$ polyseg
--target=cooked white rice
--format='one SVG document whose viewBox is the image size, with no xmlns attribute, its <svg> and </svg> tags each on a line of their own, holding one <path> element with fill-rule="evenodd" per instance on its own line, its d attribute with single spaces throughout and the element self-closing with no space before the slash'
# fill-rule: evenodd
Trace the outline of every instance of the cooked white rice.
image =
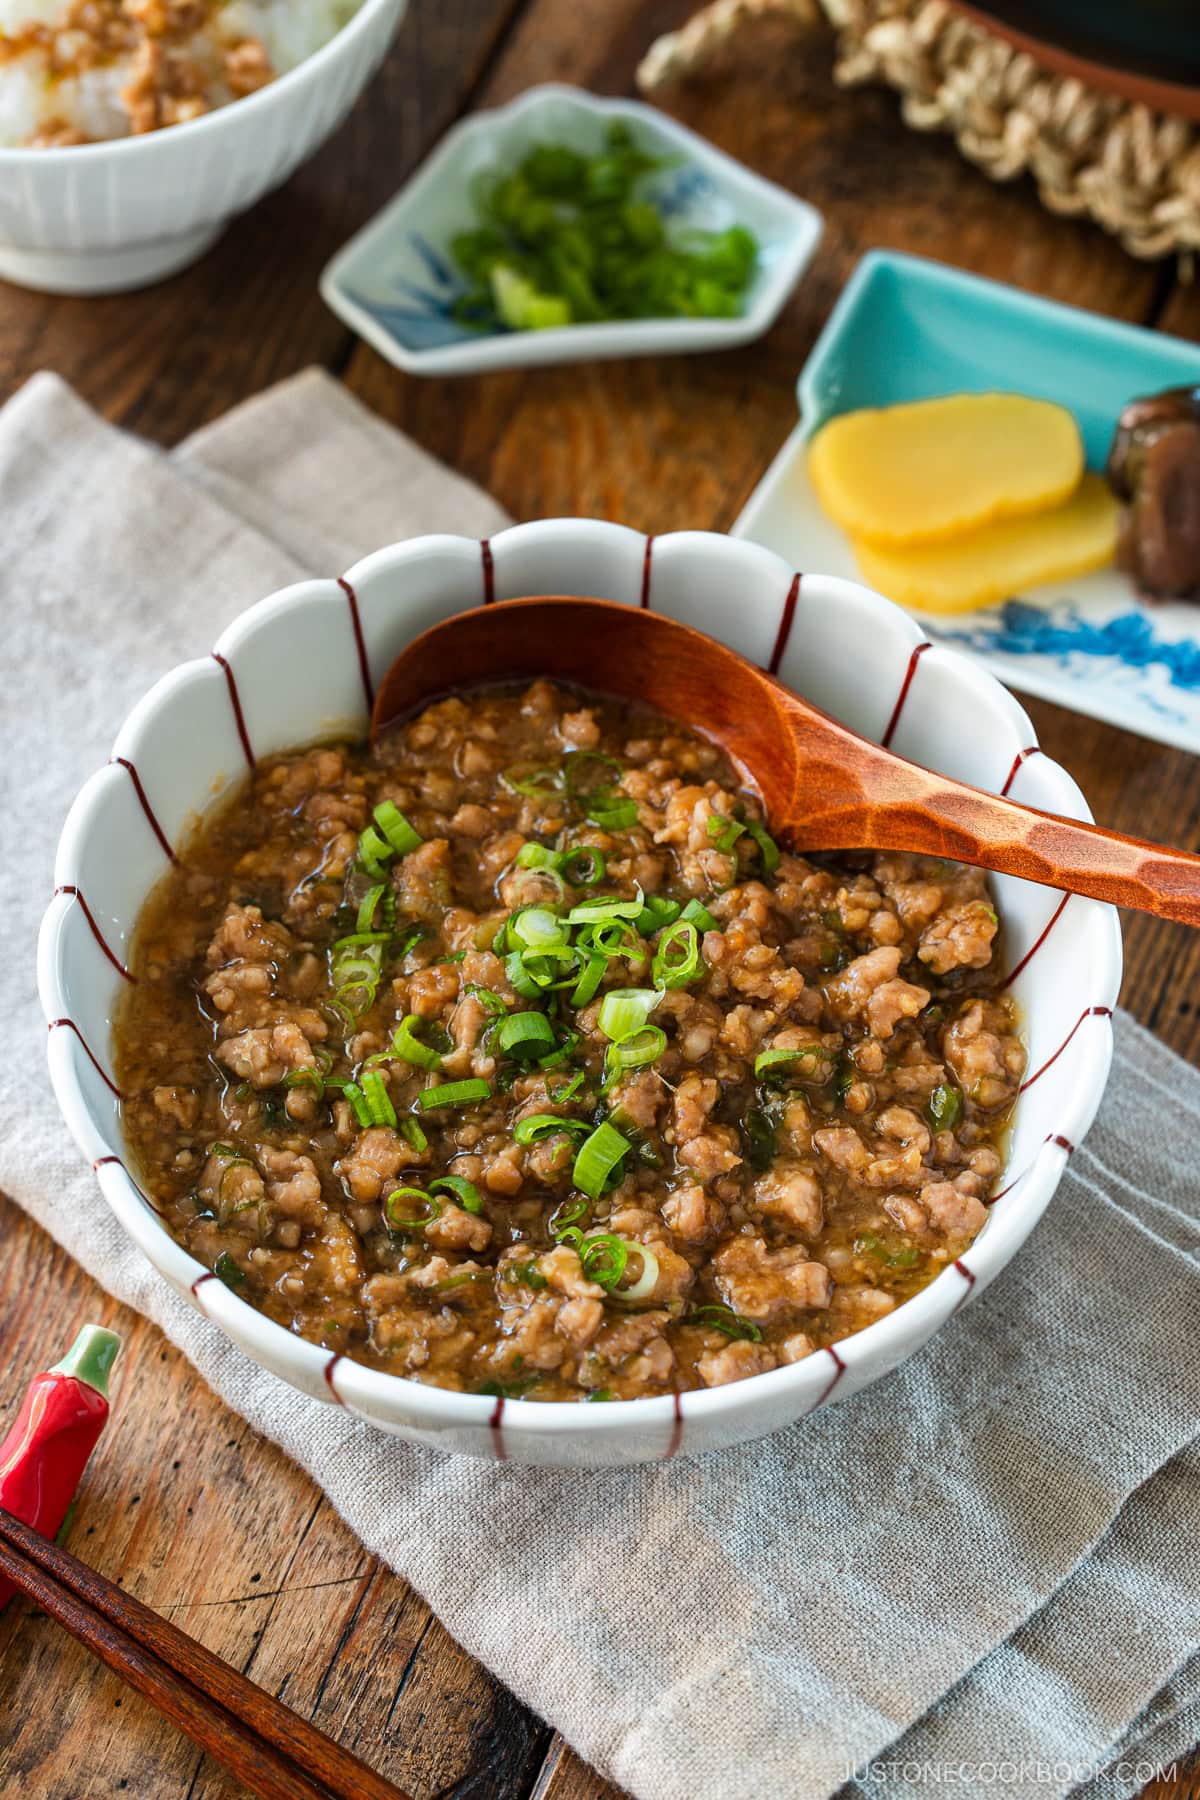
<svg viewBox="0 0 1200 1800">
<path fill-rule="evenodd" d="M 89 141 L 127 136 L 134 127 L 122 96 L 134 73 L 136 48 L 75 71 L 71 66 L 86 35 L 70 27 L 80 0 L 0 0 L 0 146 L 20 146 L 46 133 L 72 132 Z M 359 8 L 363 0 L 212 0 L 214 10 L 203 28 L 184 40 L 163 39 L 170 49 L 183 55 L 203 80 L 203 111 L 231 103 L 238 97 L 226 80 L 224 54 L 249 40 L 260 42 L 276 77 L 297 66 L 328 42 Z M 34 26 L 54 32 L 53 48 L 37 43 L 21 48 L 18 40 Z M 136 0 L 128 9 L 137 16 Z"/>
</svg>

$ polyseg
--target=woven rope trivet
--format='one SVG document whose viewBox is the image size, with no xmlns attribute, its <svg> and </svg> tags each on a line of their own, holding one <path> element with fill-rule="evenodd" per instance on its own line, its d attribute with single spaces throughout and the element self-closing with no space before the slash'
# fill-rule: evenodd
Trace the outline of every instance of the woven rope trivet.
<svg viewBox="0 0 1200 1800">
<path fill-rule="evenodd" d="M 1058 76 L 952 10 L 943 0 L 713 0 L 682 29 L 655 42 L 639 69 L 640 87 L 651 92 L 702 67 L 722 44 L 765 15 L 785 16 L 810 30 L 827 20 L 837 33 L 835 76 L 846 87 L 881 80 L 901 93 L 904 121 L 915 129 L 951 131 L 962 153 L 998 182 L 1032 173 L 1045 206 L 1058 214 L 1091 217 L 1135 255 L 1150 258 L 1178 251 L 1188 263 L 1200 243 L 1200 127 L 1090 88 L 1073 78 Z"/>
</svg>

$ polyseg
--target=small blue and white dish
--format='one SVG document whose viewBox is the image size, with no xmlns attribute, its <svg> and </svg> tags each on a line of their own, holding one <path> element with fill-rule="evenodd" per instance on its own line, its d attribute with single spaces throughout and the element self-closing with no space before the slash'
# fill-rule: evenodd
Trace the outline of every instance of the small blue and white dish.
<svg viewBox="0 0 1200 1800">
<path fill-rule="evenodd" d="M 501 109 L 475 114 L 452 129 L 398 195 L 333 258 L 321 277 L 321 294 L 332 310 L 396 366 L 416 374 L 445 375 L 569 361 L 727 348 L 753 340 L 768 330 L 811 259 L 821 234 L 822 219 L 813 207 L 752 172 L 658 110 L 632 101 L 600 99 L 568 86 L 543 84 Z M 454 235 L 478 225 L 471 187 L 481 173 L 511 169 L 538 142 L 564 143 L 588 155 L 599 151 L 612 121 L 628 122 L 642 146 L 675 162 L 648 178 L 647 195 L 678 226 L 718 231 L 740 223 L 754 233 L 760 245 L 759 267 L 740 314 L 733 318 L 669 318 L 578 324 L 540 330 L 477 329 L 457 321 L 453 308 L 467 288 L 446 250 Z"/>
<path fill-rule="evenodd" d="M 1102 470 L 1119 413 L 1129 400 L 1174 386 L 1200 383 L 1200 346 L 1054 302 L 923 259 L 874 251 L 863 259 L 838 301 L 798 380 L 801 422 L 786 441 L 740 515 L 731 533 L 769 547 L 798 568 L 861 579 L 848 538 L 825 514 L 807 477 L 806 443 L 820 425 L 836 414 L 864 407 L 882 407 L 954 392 L 1014 391 L 1059 403 L 1075 414 L 1090 469 Z M 917 614 L 928 639 L 975 656 L 1008 685 L 1151 738 L 1200 754 L 1200 606 L 1183 602 L 1145 602 L 1120 570 L 1113 569 L 1045 584 L 993 607 L 959 615 Z"/>
</svg>

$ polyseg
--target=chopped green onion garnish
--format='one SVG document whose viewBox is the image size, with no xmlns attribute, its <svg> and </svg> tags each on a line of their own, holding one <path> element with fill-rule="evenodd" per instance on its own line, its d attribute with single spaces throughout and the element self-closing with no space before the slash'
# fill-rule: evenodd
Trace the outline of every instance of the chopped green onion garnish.
<svg viewBox="0 0 1200 1800">
<path fill-rule="evenodd" d="M 427 1292 L 440 1293 L 454 1290 L 483 1281 L 490 1281 L 492 1277 L 492 1270 L 482 1269 L 468 1270 L 434 1283 L 426 1289 Z"/>
<path fill-rule="evenodd" d="M 571 1079 L 561 1084 L 557 1089 L 548 1081 L 546 1085 L 547 1095 L 551 1102 L 557 1105 L 564 1104 L 576 1095 L 582 1087 L 586 1078 L 586 1072 L 581 1070 Z"/>
<path fill-rule="evenodd" d="M 577 943 L 578 948 L 589 953 L 594 952 L 608 958 L 621 957 L 644 964 L 648 959 L 645 943 L 632 922 L 618 919 L 612 919 L 580 928 Z"/>
<path fill-rule="evenodd" d="M 658 1026 L 648 1025 L 632 1035 L 610 1045 L 606 1053 L 606 1077 L 610 1084 L 630 1069 L 651 1065 L 661 1056 L 667 1045 L 666 1033 Z"/>
<path fill-rule="evenodd" d="M 657 1253 L 651 1245 L 632 1240 L 623 1240 L 628 1251 L 633 1251 L 640 1260 L 640 1271 L 635 1279 L 625 1285 L 613 1288 L 614 1297 L 625 1303 L 639 1302 L 652 1295 L 658 1283 L 660 1272 L 660 1263 Z"/>
<path fill-rule="evenodd" d="M 543 1013 L 526 1011 L 507 1015 L 495 1028 L 495 1042 L 503 1054 L 525 1057 L 536 1056 L 555 1044 L 554 1030 Z"/>
<path fill-rule="evenodd" d="M 737 841 L 748 828 L 742 823 L 719 813 L 710 814 L 707 824 L 708 834 L 715 848 L 722 853 L 732 853 Z"/>
<path fill-rule="evenodd" d="M 534 1261 L 522 1264 L 508 1263 L 499 1277 L 507 1285 L 523 1284 L 536 1291 L 545 1289 L 549 1284 Z"/>
<path fill-rule="evenodd" d="M 515 950 L 505 958 L 505 972 L 509 982 L 519 997 L 526 999 L 538 998 L 542 987 L 534 977 L 532 971 L 526 968 L 523 953 Z"/>
<path fill-rule="evenodd" d="M 518 1121 L 514 1129 L 514 1140 L 524 1147 L 555 1135 L 564 1134 L 590 1135 L 593 1126 L 587 1121 L 548 1114 L 534 1114 L 525 1117 Z"/>
<path fill-rule="evenodd" d="M 420 1154 L 428 1148 L 428 1138 L 418 1120 L 410 1116 L 400 1122 L 399 1129 L 401 1133 L 415 1150 Z"/>
<path fill-rule="evenodd" d="M 569 935 L 562 920 L 548 907 L 531 906 L 511 915 L 507 923 L 507 938 L 516 948 L 540 952 L 550 947 L 562 947 L 567 945 Z"/>
<path fill-rule="evenodd" d="M 558 1039 L 558 1048 L 551 1054 L 538 1058 L 538 1067 L 547 1070 L 560 1067 L 569 1060 L 579 1040 L 579 1033 L 567 1029 Z"/>
<path fill-rule="evenodd" d="M 380 883 L 371 887 L 359 903 L 356 922 L 356 932 L 361 933 L 371 931 L 374 926 L 376 908 L 387 892 L 386 884 Z"/>
<path fill-rule="evenodd" d="M 559 770 L 552 768 L 541 768 L 519 777 L 515 771 L 503 771 L 500 778 L 510 790 L 526 797 L 544 799 L 561 790 L 562 777 Z"/>
<path fill-rule="evenodd" d="M 584 1276 L 611 1292 L 622 1278 L 628 1258 L 628 1247 L 625 1240 L 612 1234 L 604 1233 L 586 1238 L 580 1252 L 580 1260 Z"/>
<path fill-rule="evenodd" d="M 611 1388 L 599 1388 L 584 1396 L 584 1403 L 598 1403 L 615 1401 L 618 1397 Z"/>
<path fill-rule="evenodd" d="M 719 920 L 698 900 L 693 899 L 683 908 L 682 919 L 694 925 L 703 932 L 720 930 Z"/>
<path fill-rule="evenodd" d="M 525 843 L 517 854 L 516 861 L 517 866 L 525 868 L 557 870 L 557 854 L 546 846 L 536 842 L 531 841 Z"/>
<path fill-rule="evenodd" d="M 667 928 L 659 938 L 652 965 L 652 977 L 658 987 L 666 989 L 683 986 L 703 975 L 705 966 L 700 951 L 696 925 L 682 919 L 675 924 Z"/>
<path fill-rule="evenodd" d="M 566 792 L 572 800 L 583 802 L 601 790 L 612 787 L 611 776 L 619 778 L 624 774 L 624 766 L 615 758 L 593 750 L 575 750 L 567 753 L 562 762 L 562 781 Z M 597 777 L 589 781 L 586 772 L 590 768 L 597 770 Z"/>
<path fill-rule="evenodd" d="M 541 1378 L 536 1372 L 506 1385 L 493 1380 L 482 1384 L 473 1391 L 477 1394 L 496 1398 L 511 1399 L 521 1398 L 529 1389 L 537 1385 Z M 542 1277 L 528 1282 L 530 1286 L 547 1285 Z"/>
<path fill-rule="evenodd" d="M 587 844 L 574 846 L 558 854 L 558 871 L 570 885 L 591 887 L 602 880 L 606 871 L 606 859 L 602 851 L 593 846 Z"/>
<path fill-rule="evenodd" d="M 352 1080 L 337 1081 L 329 1080 L 326 1085 L 331 1088 L 339 1088 L 351 1106 L 358 1124 L 366 1130 L 373 1122 L 368 1104 L 360 1086 Z"/>
<path fill-rule="evenodd" d="M 527 842 L 521 849 L 516 859 L 518 867 L 535 869 L 557 876 L 561 885 L 564 880 L 574 886 L 593 886 L 603 877 L 606 865 L 605 857 L 599 849 L 589 845 L 579 845 L 560 851 L 553 851 L 546 846 L 535 842 Z"/>
<path fill-rule="evenodd" d="M 595 995 L 605 974 L 608 959 L 600 953 L 585 954 L 582 970 L 571 993 L 571 1004 L 577 1008 L 586 1005 Z"/>
<path fill-rule="evenodd" d="M 618 831 L 629 829 L 637 824 L 639 816 L 637 803 L 633 798 L 613 793 L 600 793 L 589 800 L 586 809 L 586 817 L 604 829 Z"/>
<path fill-rule="evenodd" d="M 617 920 L 635 920 L 645 907 L 645 899 L 639 887 L 636 900 L 624 900 L 613 896 L 593 898 L 579 903 L 567 914 L 566 925 L 582 925 L 591 926 L 608 923 Z"/>
<path fill-rule="evenodd" d="M 758 846 L 760 852 L 764 873 L 771 874 L 778 868 L 781 858 L 781 853 L 775 841 L 758 821 L 746 820 L 745 830 Z"/>
<path fill-rule="evenodd" d="M 376 1070 L 361 1075 L 361 1088 L 372 1124 L 395 1128 L 397 1121 L 396 1113 L 383 1078 Z"/>
<path fill-rule="evenodd" d="M 926 1111 L 930 1123 L 936 1131 L 952 1130 L 961 1118 L 963 1109 L 962 1095 L 958 1089 L 947 1084 L 940 1084 L 931 1091 Z"/>
<path fill-rule="evenodd" d="M 419 922 L 409 926 L 395 942 L 391 953 L 399 960 L 404 960 L 419 941 L 433 934 L 431 928 L 426 924 Z"/>
<path fill-rule="evenodd" d="M 435 1049 L 422 1041 L 418 1034 L 424 1027 L 425 1023 L 419 1015 L 411 1014 L 404 1018 L 393 1037 L 393 1048 L 395 1055 L 406 1060 L 415 1066 L 431 1070 L 439 1070 L 442 1066 L 442 1055 Z"/>
<path fill-rule="evenodd" d="M 646 1026 L 652 1013 L 661 1001 L 662 995 L 660 989 L 611 989 L 605 996 L 598 1015 L 598 1024 L 601 1031 L 615 1043 L 633 1036 Z"/>
<path fill-rule="evenodd" d="M 474 1103 L 489 1098 L 491 1090 L 487 1081 L 480 1078 L 472 1078 L 425 1089 L 417 1097 L 417 1104 L 425 1111 Z"/>
<path fill-rule="evenodd" d="M 356 946 L 344 940 L 331 951 L 331 978 L 334 988 L 334 1004 L 352 1022 L 374 1005 L 381 972 L 382 950 L 380 941 L 370 942 Z"/>
<path fill-rule="evenodd" d="M 565 884 L 557 865 L 557 854 L 550 850 L 546 846 L 530 842 L 523 846 L 516 859 L 517 866 L 534 870 L 552 884 L 557 899 L 561 900 L 565 894 Z"/>
<path fill-rule="evenodd" d="M 530 999 L 539 997 L 546 989 L 561 985 L 567 985 L 574 980 L 578 959 L 577 951 L 565 944 L 553 944 L 537 950 L 514 951 L 505 959 L 505 971 L 510 983 L 522 998 Z"/>
<path fill-rule="evenodd" d="M 606 1188 L 618 1184 L 620 1165 L 632 1147 L 628 1140 L 609 1123 L 604 1122 L 595 1129 L 581 1146 L 575 1160 L 573 1178 L 575 1185 L 592 1199 L 597 1199 Z"/>
<path fill-rule="evenodd" d="M 647 895 L 642 912 L 633 921 L 637 930 L 644 936 L 651 936 L 664 927 L 673 923 L 681 916 L 682 909 L 679 903 L 665 896 Z"/>
<path fill-rule="evenodd" d="M 770 1048 L 759 1053 L 755 1059 L 754 1072 L 757 1080 L 778 1081 L 792 1072 L 814 1084 L 821 1085 L 830 1080 L 835 1071 L 837 1057 L 834 1051 L 820 1044 L 808 1044 L 795 1048 Z"/>
<path fill-rule="evenodd" d="M 541 1289 L 550 1285 L 536 1262 L 508 1262 L 500 1272 L 500 1280 L 515 1288 L 518 1282 L 534 1289 Z M 519 1369 L 523 1357 L 516 1357 L 514 1366 Z"/>
<path fill-rule="evenodd" d="M 593 886 L 602 878 L 606 867 L 605 857 L 599 849 L 589 845 L 579 845 L 560 851 L 553 851 L 546 846 L 535 842 L 527 842 L 520 850 L 516 860 L 518 866 L 535 869 L 555 877 L 561 892 L 564 881 L 574 886 Z"/>
<path fill-rule="evenodd" d="M 453 1196 L 464 1210 L 473 1214 L 480 1214 L 482 1210 L 482 1198 L 476 1186 L 465 1178 L 448 1175 L 429 1182 L 428 1187 L 430 1194 L 444 1192 Z"/>
<path fill-rule="evenodd" d="M 716 1329 L 731 1338 L 760 1342 L 763 1333 L 757 1325 L 735 1313 L 730 1307 L 711 1303 L 696 1309 L 685 1317 L 684 1323 Z"/>
<path fill-rule="evenodd" d="M 313 1088 L 319 1098 L 324 1095 L 325 1083 L 323 1075 L 316 1067 L 304 1067 L 290 1072 L 284 1076 L 282 1085 L 288 1088 L 307 1086 Z"/>
<path fill-rule="evenodd" d="M 855 1238 L 853 1247 L 856 1254 L 867 1255 L 889 1267 L 901 1269 L 913 1267 L 920 1261 L 919 1249 L 909 1245 L 898 1245 L 871 1233 L 865 1233 Z"/>
<path fill-rule="evenodd" d="M 578 323 L 678 316 L 731 318 L 739 313 L 759 263 L 758 240 L 743 224 L 729 223 L 716 230 L 686 224 L 667 203 L 668 197 L 647 182 L 678 159 L 654 153 L 625 121 L 613 121 L 596 147 L 585 152 L 560 141 L 538 141 L 472 182 L 473 217 L 450 240 L 450 254 L 466 281 L 452 308 L 453 320 L 469 330 L 544 330 Z"/>
<path fill-rule="evenodd" d="M 358 857 L 369 876 L 377 880 L 386 874 L 387 866 L 394 857 L 394 851 L 386 839 L 371 824 L 361 833 L 358 842 Z"/>
<path fill-rule="evenodd" d="M 217 1257 L 213 1266 L 213 1273 L 228 1287 L 235 1290 L 245 1283 L 246 1275 L 229 1252 L 223 1251 Z"/>
<path fill-rule="evenodd" d="M 401 1231 L 420 1230 L 440 1216 L 443 1210 L 440 1200 L 424 1190 L 416 1187 L 399 1187 L 388 1194 L 385 1203 L 385 1212 L 389 1224 L 393 1229 Z M 422 1215 L 409 1216 L 408 1210 L 414 1206 L 422 1206 L 426 1209 Z"/>
<path fill-rule="evenodd" d="M 231 1157 L 222 1159 L 223 1166 L 218 1186 L 218 1205 L 224 1222 L 226 1207 L 226 1197 L 225 1192 L 226 1182 L 236 1169 L 240 1167 L 255 1169 L 256 1165 L 247 1157 L 236 1153 Z M 257 1202 L 248 1199 L 230 1208 L 233 1215 L 246 1211 Z"/>
<path fill-rule="evenodd" d="M 420 847 L 424 840 L 391 800 L 385 800 L 374 808 L 373 817 L 391 849 L 393 854 L 403 856 Z"/>
<path fill-rule="evenodd" d="M 550 1216 L 548 1223 L 550 1234 L 563 1241 L 570 1230 L 577 1238 L 583 1235 L 576 1230 L 577 1222 L 586 1216 L 588 1209 L 587 1201 L 580 1197 L 576 1196 L 560 1204 Z"/>
<path fill-rule="evenodd" d="M 466 994 L 475 997 L 491 1017 L 503 1017 L 508 1010 L 507 1005 L 503 998 L 493 991 L 470 983 L 464 990 Z"/>
</svg>

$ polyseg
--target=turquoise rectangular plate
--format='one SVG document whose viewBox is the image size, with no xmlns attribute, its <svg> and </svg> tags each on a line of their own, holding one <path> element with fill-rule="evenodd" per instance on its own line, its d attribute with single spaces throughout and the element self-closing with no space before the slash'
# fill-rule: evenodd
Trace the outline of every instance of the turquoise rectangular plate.
<svg viewBox="0 0 1200 1800">
<path fill-rule="evenodd" d="M 1130 399 L 1171 386 L 1200 383 L 1200 346 L 1059 304 L 927 260 L 875 251 L 862 260 L 835 307 L 798 380 L 801 425 L 790 436 L 733 527 L 733 534 L 764 544 L 803 569 L 860 579 L 847 537 L 824 516 L 806 475 L 805 443 L 818 426 L 838 413 L 966 391 L 1014 391 L 1067 406 L 1079 423 L 1090 468 L 1102 469 L 1118 414 Z M 1011 686 L 1193 752 L 1200 751 L 1200 607 L 1180 602 L 1146 604 L 1118 571 L 1110 570 L 1036 588 L 991 608 L 963 615 L 918 614 L 930 640 L 953 645 L 983 662 Z"/>
</svg>

